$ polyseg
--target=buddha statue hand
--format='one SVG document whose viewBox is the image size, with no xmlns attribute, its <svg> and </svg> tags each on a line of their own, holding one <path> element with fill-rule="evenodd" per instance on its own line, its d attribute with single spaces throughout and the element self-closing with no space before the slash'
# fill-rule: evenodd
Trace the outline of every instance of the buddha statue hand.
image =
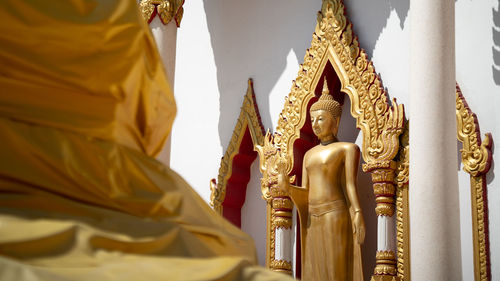
<svg viewBox="0 0 500 281">
<path fill-rule="evenodd" d="M 353 222 L 354 224 L 354 232 L 356 235 L 356 239 L 358 243 L 359 244 L 363 244 L 365 237 L 365 225 L 364 220 L 362 214 L 360 210 L 356 210 L 355 213 Z"/>
<path fill-rule="evenodd" d="M 286 167 L 287 167 L 286 163 L 285 161 L 280 159 L 276 165 L 277 169 L 277 188 L 281 191 L 288 193 L 288 189 L 290 181 L 290 177 L 288 175 Z"/>
</svg>

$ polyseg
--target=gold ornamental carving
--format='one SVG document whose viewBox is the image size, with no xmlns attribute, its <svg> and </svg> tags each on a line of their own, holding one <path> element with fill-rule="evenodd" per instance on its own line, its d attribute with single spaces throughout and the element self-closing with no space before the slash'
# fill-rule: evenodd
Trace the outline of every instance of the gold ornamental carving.
<svg viewBox="0 0 500 281">
<path fill-rule="evenodd" d="M 396 256 L 394 252 L 392 251 L 377 251 L 376 256 L 376 265 L 374 271 L 374 275 L 384 275 L 395 276 L 396 274 Z"/>
<path fill-rule="evenodd" d="M 274 228 L 281 228 L 290 229 L 292 226 L 292 215 L 291 211 L 293 210 L 288 211 L 290 212 L 274 212 L 274 216 L 273 225 Z"/>
<path fill-rule="evenodd" d="M 472 224 L 475 280 L 487 281 L 491 279 L 489 252 L 487 213 L 486 186 L 486 175 L 490 168 L 492 159 L 491 142 L 491 134 L 485 134 L 485 140 L 481 140 L 477 117 L 468 106 L 457 84 L 456 92 L 457 139 L 462 143 L 461 158 L 464 171 L 470 174 L 471 198 Z M 397 166 L 396 214 L 397 264 L 397 274 L 400 280 L 410 281 L 410 264 L 409 215 L 408 187 L 409 179 L 409 142 L 408 133 L 409 121 L 401 138 L 401 144 Z"/>
<path fill-rule="evenodd" d="M 283 155 L 288 158 L 293 155 L 293 143 L 299 136 L 300 129 L 306 120 L 306 108 L 310 99 L 314 96 L 314 88 L 317 84 L 327 60 L 331 62 L 342 84 L 341 91 L 348 94 L 351 100 L 351 113 L 356 120 L 357 127 L 363 131 L 363 144 L 362 155 L 366 163 L 363 167 L 365 171 L 384 166 L 396 156 L 399 146 L 399 136 L 402 131 L 404 123 L 404 107 L 393 102 L 392 107 L 388 101 L 388 96 L 382 85 L 379 77 L 375 72 L 372 62 L 368 60 L 366 52 L 360 48 L 357 39 L 353 34 L 352 27 L 345 17 L 342 1 L 323 1 L 323 5 L 310 47 L 307 51 L 297 77 L 293 83 L 291 91 L 285 101 L 284 108 L 279 118 L 277 130 L 273 137 L 274 144 L 280 148 Z M 294 159 L 286 159 L 290 170 Z"/>
<path fill-rule="evenodd" d="M 177 27 L 179 27 L 183 16 L 184 11 L 183 8 L 184 0 L 140 0 L 139 6 L 141 13 L 143 17 L 146 22 L 150 23 L 157 14 L 164 25 L 167 25 L 172 19 L 175 20 Z"/>
<path fill-rule="evenodd" d="M 481 140 L 479 127 L 476 115 L 469 108 L 457 83 L 456 91 L 457 138 L 462 144 L 461 156 L 464 171 L 470 174 L 472 222 L 474 261 L 474 273 L 476 281 L 491 280 L 489 247 L 488 218 L 487 205 L 486 174 L 490 169 L 492 158 L 491 146 L 492 142 L 490 133 L 485 134 L 484 141 Z"/>
<path fill-rule="evenodd" d="M 214 210 L 220 214 L 222 214 L 222 204 L 225 198 L 227 184 L 232 175 L 233 159 L 239 153 L 239 149 L 246 131 L 249 130 L 253 145 L 262 145 L 264 142 L 264 130 L 255 98 L 255 94 L 253 88 L 253 81 L 249 78 L 247 89 L 238 119 L 229 144 L 223 157 L 221 160 L 217 182 L 214 178 L 210 182 L 211 195 L 210 196 L 210 205 Z"/>
<path fill-rule="evenodd" d="M 376 206 L 375 210 L 378 216 L 393 216 L 395 210 L 394 206 L 395 204 L 395 200 L 394 196 L 395 194 L 394 175 L 395 177 L 396 162 L 390 160 L 387 164 L 372 170 L 372 179 L 374 192 L 375 196 Z"/>
<path fill-rule="evenodd" d="M 272 207 L 275 209 L 291 209 L 293 208 L 293 204 L 292 201 L 286 198 L 276 198 L 272 203 Z"/>
<path fill-rule="evenodd" d="M 293 203 L 291 199 L 282 192 L 277 190 L 277 187 L 271 187 L 271 193 L 272 199 L 270 202 L 272 209 L 272 228 L 283 228 L 290 229 L 292 226 L 292 219 Z"/>
<path fill-rule="evenodd" d="M 261 190 L 263 195 L 263 199 L 269 202 L 273 197 L 271 194 L 272 189 L 274 197 L 284 196 L 287 194 L 281 194 L 277 188 L 271 188 L 276 186 L 277 182 L 278 170 L 278 161 L 283 157 L 280 157 L 280 151 L 274 144 L 271 133 L 268 131 L 264 138 L 264 144 L 255 146 L 255 148 L 259 155 L 259 167 L 261 172 L 263 176 L 261 179 Z"/>
<path fill-rule="evenodd" d="M 409 182 L 409 129 L 410 123 L 406 120 L 404 130 L 400 140 L 400 149 L 397 162 L 396 191 L 396 233 L 397 255 L 397 275 L 400 280 L 410 281 L 410 251 L 409 228 L 409 194 L 408 190 Z"/>
<path fill-rule="evenodd" d="M 356 125 L 363 133 L 362 156 L 366 164 L 362 166 L 364 171 L 373 174 L 375 178 L 381 176 L 394 179 L 394 174 L 397 167 L 393 162 L 399 151 L 400 136 L 403 131 L 405 118 L 403 105 L 398 105 L 394 99 L 391 103 L 380 79 L 366 53 L 359 45 L 358 41 L 352 30 L 352 26 L 346 18 L 342 1 L 334 0 L 324 0 L 312 38 L 311 45 L 304 57 L 304 61 L 299 70 L 297 78 L 293 81 L 291 90 L 285 101 L 284 108 L 280 115 L 275 133 L 266 135 L 265 144 L 257 149 L 260 159 L 260 168 L 263 175 L 261 182 L 263 190 L 267 190 L 276 185 L 278 163 L 283 163 L 288 174 L 292 172 L 294 165 L 294 157 L 293 144 L 300 136 L 300 131 L 307 118 L 307 108 L 310 100 L 315 96 L 314 91 L 320 80 L 324 69 L 328 62 L 332 65 L 341 83 L 341 91 L 349 96 L 351 103 L 350 113 L 356 120 Z M 379 215 L 392 215 L 395 209 L 394 186 L 390 184 L 384 185 L 379 183 L 374 186 L 374 190 L 382 192 L 384 196 L 377 203 Z M 274 270 L 272 263 L 274 253 L 272 242 L 268 249 L 267 264 Z M 274 231 L 271 227 L 268 232 L 268 237 L 274 237 Z M 272 196 L 268 196 L 267 200 L 272 200 Z"/>
<path fill-rule="evenodd" d="M 481 142 L 476 115 L 469 108 L 462 94 L 460 89 L 457 84 L 456 89 L 456 99 L 457 121 L 457 139 L 462 142 L 463 148 L 461 151 L 463 169 L 472 176 L 478 176 L 485 173 L 489 170 L 491 163 L 491 134 L 485 134 L 485 139 Z"/>
<path fill-rule="evenodd" d="M 409 181 L 409 129 L 410 123 L 408 119 L 405 123 L 405 127 L 401 136 L 399 156 L 397 162 L 397 169 L 396 182 L 398 187 L 403 187 L 404 185 L 408 185 Z"/>
<path fill-rule="evenodd" d="M 271 133 L 268 131 L 265 136 L 263 145 L 256 145 L 255 148 L 259 155 L 259 167 L 263 176 L 261 179 L 261 188 L 263 199 L 267 201 L 267 235 L 266 266 L 275 271 L 292 274 L 292 270 L 291 261 L 276 261 L 275 256 L 276 242 L 275 238 L 277 228 L 283 228 L 290 229 L 292 226 L 292 218 L 293 204 L 290 197 L 284 192 L 277 188 L 278 176 L 278 171 L 282 168 L 283 164 L 280 150 L 274 144 Z"/>
<path fill-rule="evenodd" d="M 217 184 L 216 179 L 211 179 L 210 182 L 210 191 L 211 189 L 210 200 L 209 205 L 218 213 L 222 216 L 222 205 L 223 201 L 225 198 L 225 191 L 222 187 Z"/>
<path fill-rule="evenodd" d="M 373 275 L 370 280 L 371 281 L 399 281 L 402 280 L 395 276 L 385 275 Z"/>
<path fill-rule="evenodd" d="M 274 260 L 271 262 L 271 266 L 275 269 L 277 269 L 274 271 L 279 271 L 291 274 L 292 270 L 292 266 L 290 262 L 282 260 Z"/>
</svg>

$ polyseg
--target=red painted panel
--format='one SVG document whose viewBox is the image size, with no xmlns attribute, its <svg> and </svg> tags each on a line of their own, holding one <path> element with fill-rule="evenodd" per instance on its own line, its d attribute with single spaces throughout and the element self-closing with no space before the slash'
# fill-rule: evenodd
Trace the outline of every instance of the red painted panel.
<svg viewBox="0 0 500 281">
<path fill-rule="evenodd" d="M 223 216 L 235 225 L 241 228 L 241 209 L 245 201 L 247 185 L 250 179 L 250 167 L 257 156 L 257 152 L 253 150 L 253 144 L 250 132 L 247 126 L 238 150 L 238 154 L 234 156 L 232 163 L 232 173 L 226 184 L 226 194 L 223 204 L 222 202 Z"/>
</svg>

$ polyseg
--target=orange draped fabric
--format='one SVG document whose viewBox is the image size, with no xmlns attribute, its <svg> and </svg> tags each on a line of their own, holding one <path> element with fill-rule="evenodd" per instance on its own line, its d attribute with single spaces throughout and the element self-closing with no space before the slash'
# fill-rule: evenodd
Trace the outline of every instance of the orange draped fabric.
<svg viewBox="0 0 500 281">
<path fill-rule="evenodd" d="M 255 266 L 255 251 L 251 238 L 213 212 L 180 176 L 152 158 L 161 148 L 170 130 L 175 114 L 175 102 L 152 37 L 146 24 L 139 15 L 135 1 L 119 0 L 100 1 L 84 0 L 58 1 L 54 0 L 34 1 L 7 0 L 0 3 L 0 280 L 280 280 L 288 277 Z"/>
</svg>

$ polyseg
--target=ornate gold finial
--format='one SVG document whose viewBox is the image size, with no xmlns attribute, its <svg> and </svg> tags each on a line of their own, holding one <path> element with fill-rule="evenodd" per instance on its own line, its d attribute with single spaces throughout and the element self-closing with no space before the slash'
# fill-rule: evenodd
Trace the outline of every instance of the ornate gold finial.
<svg viewBox="0 0 500 281">
<path fill-rule="evenodd" d="M 327 80 L 325 76 L 324 80 L 322 93 L 322 97 L 324 95 L 328 95 L 329 93 L 329 89 L 327 84 Z"/>
<path fill-rule="evenodd" d="M 340 117 L 342 112 L 342 108 L 340 104 L 335 100 L 334 100 L 333 96 L 329 94 L 329 91 L 327 83 L 326 76 L 324 80 L 322 94 L 317 102 L 316 102 L 311 106 L 310 111 L 323 110 L 330 112 L 335 118 Z"/>
</svg>

